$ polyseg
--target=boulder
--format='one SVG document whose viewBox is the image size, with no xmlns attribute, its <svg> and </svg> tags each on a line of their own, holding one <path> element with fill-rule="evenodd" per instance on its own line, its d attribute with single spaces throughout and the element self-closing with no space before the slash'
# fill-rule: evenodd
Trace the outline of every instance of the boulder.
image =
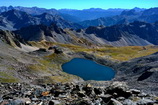
<svg viewBox="0 0 158 105">
<path fill-rule="evenodd" d="M 135 89 L 131 89 L 129 90 L 133 93 L 131 94 L 140 94 L 142 92 L 139 90 Z"/>
<path fill-rule="evenodd" d="M 79 91 L 77 94 L 78 96 L 82 98 L 85 97 L 87 96 L 83 93 L 85 92 Z"/>
<path fill-rule="evenodd" d="M 94 88 L 94 92 L 97 96 L 98 95 L 102 94 L 103 90 L 100 88 Z"/>
<path fill-rule="evenodd" d="M 62 103 L 58 100 L 52 100 L 50 101 L 49 101 L 48 105 L 58 105 Z"/>
<path fill-rule="evenodd" d="M 83 90 L 84 90 L 86 95 L 89 96 L 93 95 L 94 93 L 93 88 L 91 87 L 86 87 L 88 86 L 84 87 L 83 86 Z"/>
<path fill-rule="evenodd" d="M 124 105 L 122 103 L 112 98 L 108 103 L 107 105 Z"/>
<path fill-rule="evenodd" d="M 106 103 L 110 101 L 110 100 L 113 96 L 109 94 L 107 94 L 99 97 Z"/>
<path fill-rule="evenodd" d="M 124 99 L 123 105 L 137 105 L 136 102 L 131 101 L 133 100 L 127 99 L 125 101 Z"/>
<path fill-rule="evenodd" d="M 59 54 L 63 53 L 62 49 L 56 46 L 52 46 L 47 49 L 49 50 L 54 50 L 54 53 Z"/>
<path fill-rule="evenodd" d="M 137 100 L 137 105 L 154 105 L 155 102 L 154 101 L 149 99 L 144 98 L 142 99 L 138 101 Z"/>
<path fill-rule="evenodd" d="M 123 96 L 122 97 L 128 98 L 133 95 L 132 94 L 130 91 L 126 91 L 128 90 L 126 83 L 122 82 L 115 82 L 113 83 L 112 84 L 110 87 L 109 86 L 106 92 L 107 94 L 111 94 L 111 95 L 115 96 L 115 98 Z"/>
</svg>

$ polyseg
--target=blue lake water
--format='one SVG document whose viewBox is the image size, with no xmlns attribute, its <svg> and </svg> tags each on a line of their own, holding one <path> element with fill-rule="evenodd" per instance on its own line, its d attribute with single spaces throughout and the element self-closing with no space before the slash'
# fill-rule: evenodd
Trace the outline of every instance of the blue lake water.
<svg viewBox="0 0 158 105">
<path fill-rule="evenodd" d="M 114 70 L 110 68 L 96 63 L 96 62 L 89 60 L 79 58 L 75 58 L 71 60 L 71 61 L 64 64 L 62 66 L 63 71 L 70 74 L 76 75 L 84 79 L 85 80 L 95 80 L 99 81 L 103 80 L 104 81 L 113 79 L 115 75 L 115 71 Z"/>
</svg>

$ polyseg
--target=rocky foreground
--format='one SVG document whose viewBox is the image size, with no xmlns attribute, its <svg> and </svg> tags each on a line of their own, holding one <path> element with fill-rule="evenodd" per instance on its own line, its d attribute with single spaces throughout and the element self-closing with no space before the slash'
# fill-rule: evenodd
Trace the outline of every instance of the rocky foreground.
<svg viewBox="0 0 158 105">
<path fill-rule="evenodd" d="M 6 83 L 1 83 L 0 86 L 0 105 L 158 105 L 158 97 L 144 93 L 139 90 L 133 89 L 129 89 L 125 83 L 121 82 L 114 82 L 110 84 L 103 86 L 96 86 L 93 84 L 81 83 L 77 84 L 71 83 L 62 84 L 58 83 L 58 84 L 37 85 L 33 85 L 22 83 L 14 83 L 10 84 Z"/>
</svg>

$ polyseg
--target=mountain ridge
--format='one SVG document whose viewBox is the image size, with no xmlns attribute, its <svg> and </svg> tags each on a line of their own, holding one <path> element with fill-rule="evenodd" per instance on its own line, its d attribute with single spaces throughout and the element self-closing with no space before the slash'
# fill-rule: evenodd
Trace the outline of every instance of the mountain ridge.
<svg viewBox="0 0 158 105">
<path fill-rule="evenodd" d="M 53 23 L 55 23 L 61 28 L 72 28 L 77 29 L 81 27 L 80 25 L 69 22 L 63 19 L 61 16 L 57 15 L 53 15 L 46 13 L 42 13 L 44 14 L 34 16 L 30 15 L 25 12 L 13 9 L 14 10 L 10 10 L 6 12 L 1 13 L 0 15 L 1 19 L 1 23 L 0 23 L 3 28 L 5 29 L 5 28 L 10 30 L 14 30 L 31 25 L 35 25 L 42 24 L 49 25 Z"/>
<path fill-rule="evenodd" d="M 117 24 L 127 24 L 135 21 L 139 21 L 153 23 L 157 21 L 158 21 L 157 17 L 158 17 L 157 13 L 154 11 L 158 11 L 158 8 L 149 8 L 151 9 L 141 10 L 139 11 L 134 9 L 128 10 L 126 10 L 122 11 L 120 15 L 109 17 L 104 17 L 92 20 L 88 20 L 78 23 L 81 25 L 86 28 L 86 27 L 93 26 L 100 26 L 98 25 L 111 26 Z"/>
<path fill-rule="evenodd" d="M 38 41 L 45 40 L 55 42 L 65 43 L 69 43 L 76 44 L 81 39 L 88 40 L 86 41 L 95 45 L 103 45 L 122 46 L 140 46 L 153 45 L 151 44 L 157 45 L 158 33 L 157 31 L 158 27 L 157 23 L 152 24 L 143 22 L 136 21 L 127 25 L 116 25 L 108 27 L 101 27 L 103 26 L 97 27 L 92 27 L 92 26 L 85 29 L 76 30 L 66 29 L 61 29 L 56 25 L 47 26 L 43 25 L 39 25 L 29 26 L 14 32 L 20 35 L 27 41 L 29 41 L 30 39 L 27 39 L 26 36 L 31 36 L 31 37 L 31 41 L 35 40 Z M 35 36 L 36 35 L 39 37 L 35 38 Z M 39 40 L 37 40 L 35 39 L 39 38 Z M 56 30 L 53 29 L 55 28 Z"/>
</svg>

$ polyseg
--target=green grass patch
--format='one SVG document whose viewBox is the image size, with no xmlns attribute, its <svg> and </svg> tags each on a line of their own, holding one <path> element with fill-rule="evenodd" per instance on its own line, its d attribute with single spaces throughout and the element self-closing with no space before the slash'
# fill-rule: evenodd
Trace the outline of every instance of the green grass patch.
<svg viewBox="0 0 158 105">
<path fill-rule="evenodd" d="M 20 81 L 19 80 L 11 75 L 9 75 L 9 74 L 4 72 L 0 72 L 0 82 L 5 83 L 12 83 Z"/>
</svg>

